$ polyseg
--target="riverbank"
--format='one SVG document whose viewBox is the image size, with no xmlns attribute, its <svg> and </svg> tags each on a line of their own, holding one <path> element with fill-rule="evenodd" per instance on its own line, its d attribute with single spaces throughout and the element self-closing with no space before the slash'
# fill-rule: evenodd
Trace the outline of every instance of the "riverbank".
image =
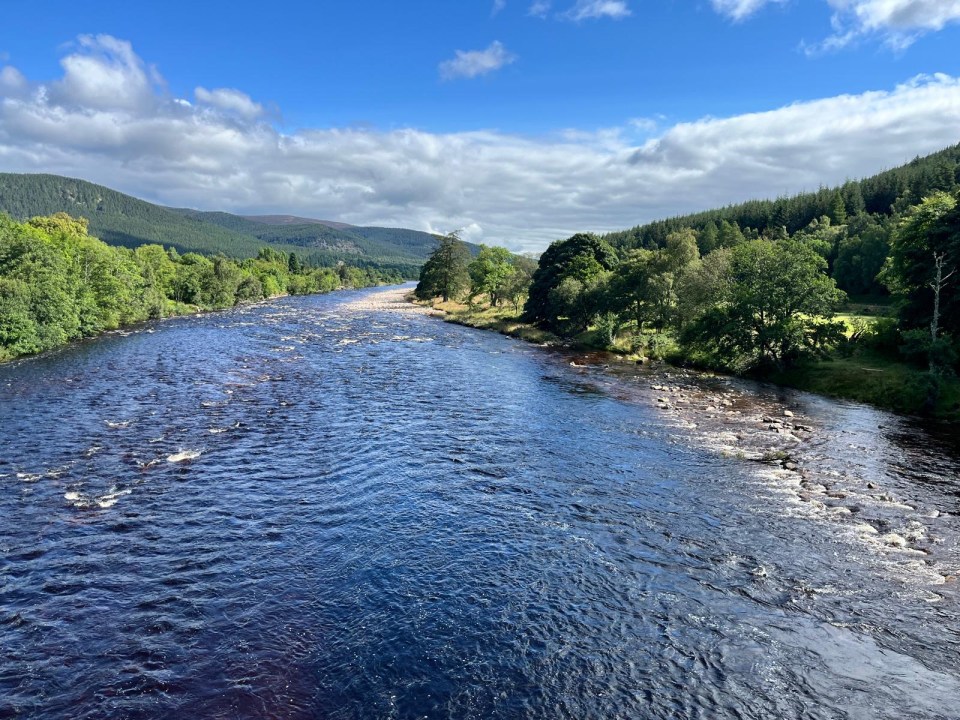
<svg viewBox="0 0 960 720">
<path fill-rule="evenodd" d="M 615 393 L 655 409 L 662 425 L 685 437 L 685 442 L 747 465 L 762 489 L 788 515 L 832 526 L 870 549 L 879 566 L 908 584 L 938 588 L 928 596 L 932 603 L 953 594 L 960 563 L 956 553 L 939 540 L 942 524 L 950 521 L 941 508 L 911 487 L 896 485 L 834 462 L 847 450 L 848 438 L 825 426 L 818 412 L 806 412 L 810 402 L 761 386 L 745 386 L 739 379 L 660 363 L 641 362 L 626 353 L 601 352 L 590 343 L 569 342 L 521 322 L 511 309 L 472 308 L 459 303 L 416 303 L 409 294 L 406 299 L 424 312 L 452 323 L 523 339 L 563 354 L 572 370 L 592 382 L 611 377 L 625 380 L 617 383 Z"/>
<path fill-rule="evenodd" d="M 850 356 L 806 361 L 788 370 L 752 378 L 758 380 L 834 398 L 860 402 L 905 415 L 926 415 L 935 419 L 960 423 L 960 379 L 942 377 L 938 402 L 932 412 L 924 408 L 930 379 L 926 372 L 866 350 L 860 350 Z M 552 345 L 587 351 L 602 350 L 621 360 L 633 362 L 644 362 L 645 358 L 627 349 L 606 346 L 592 333 L 588 332 L 577 338 L 566 340 L 520 320 L 518 310 L 508 307 L 492 308 L 478 305 L 472 306 L 452 301 L 446 303 L 435 300 L 423 304 L 450 322 L 480 329 L 490 330 L 538 344 Z M 668 354 L 666 359 L 680 368 L 686 364 L 681 356 Z"/>
<path fill-rule="evenodd" d="M 251 307 L 292 296 L 291 293 L 279 293 L 269 297 L 239 302 L 229 307 L 207 307 L 171 301 L 165 308 L 166 314 L 160 317 L 138 320 L 134 322 L 120 324 L 116 327 L 106 328 L 98 332 L 70 338 L 51 347 L 44 348 L 38 352 L 28 352 L 14 353 L 0 345 L 0 365 L 57 351 L 76 343 L 114 334 L 127 335 L 137 332 L 142 328 L 148 328 L 154 324 L 178 318 L 193 317 L 222 312 L 236 308 Z M 319 295 L 351 289 L 364 289 L 344 286 L 306 295 Z M 400 301 L 404 302 L 405 290 L 401 290 Z M 364 287 L 378 287 L 372 285 Z"/>
</svg>

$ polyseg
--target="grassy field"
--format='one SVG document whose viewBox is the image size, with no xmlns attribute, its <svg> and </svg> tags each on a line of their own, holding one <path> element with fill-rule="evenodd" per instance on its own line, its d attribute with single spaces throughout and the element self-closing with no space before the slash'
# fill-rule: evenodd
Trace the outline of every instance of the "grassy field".
<svg viewBox="0 0 960 720">
<path fill-rule="evenodd" d="M 775 383 L 828 396 L 863 402 L 905 414 L 931 414 L 937 417 L 955 421 L 960 420 L 960 381 L 956 377 L 939 379 L 939 398 L 934 408 L 925 407 L 932 380 L 927 372 L 904 362 L 895 361 L 883 355 L 863 350 L 849 357 L 835 357 L 823 360 L 805 362 L 767 378 Z"/>
</svg>

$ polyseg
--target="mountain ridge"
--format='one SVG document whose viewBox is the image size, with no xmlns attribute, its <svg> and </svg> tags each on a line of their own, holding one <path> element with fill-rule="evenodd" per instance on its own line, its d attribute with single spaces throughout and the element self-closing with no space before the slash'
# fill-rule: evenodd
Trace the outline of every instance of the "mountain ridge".
<svg viewBox="0 0 960 720">
<path fill-rule="evenodd" d="M 19 220 L 62 212 L 86 218 L 91 233 L 109 244 L 131 247 L 154 243 L 186 252 L 196 252 L 209 255 L 218 253 L 237 258 L 256 256 L 262 246 L 299 255 L 307 264 L 329 266 L 342 262 L 361 267 L 373 267 L 398 271 L 408 278 L 416 278 L 421 265 L 437 245 L 437 238 L 429 233 L 401 228 L 362 227 L 289 215 L 244 216 L 223 212 L 164 207 L 86 180 L 51 174 L 0 173 L 0 210 Z"/>
</svg>

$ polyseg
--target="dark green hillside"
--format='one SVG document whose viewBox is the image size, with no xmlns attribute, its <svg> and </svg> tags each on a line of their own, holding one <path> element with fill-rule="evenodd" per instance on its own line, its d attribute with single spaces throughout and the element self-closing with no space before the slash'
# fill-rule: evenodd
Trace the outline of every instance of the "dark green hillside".
<svg viewBox="0 0 960 720">
<path fill-rule="evenodd" d="M 64 212 L 73 216 L 88 218 L 90 233 L 110 244 L 134 248 L 144 244 L 155 243 L 177 248 L 180 252 L 219 253 L 232 257 L 254 257 L 265 243 L 284 253 L 294 252 L 312 266 L 331 266 L 341 262 L 363 268 L 376 268 L 399 273 L 408 278 L 417 277 L 420 266 L 438 242 L 430 233 L 402 229 L 343 227 L 291 216 L 266 216 L 255 219 L 224 213 L 162 207 L 86 181 L 45 174 L 0 174 L 0 211 L 18 220 Z"/>
<path fill-rule="evenodd" d="M 339 228 L 315 221 L 274 223 L 261 222 L 253 218 L 219 212 L 207 212 L 185 209 L 172 209 L 177 213 L 190 219 L 209 223 L 240 234 L 256 237 L 261 241 L 272 244 L 283 244 L 326 252 L 342 254 L 351 258 L 368 256 L 421 262 L 437 247 L 436 237 L 426 232 L 395 228 L 346 226 Z"/>
<path fill-rule="evenodd" d="M 287 215 L 249 215 L 241 217 L 251 221 L 269 225 L 283 225 L 316 224 L 325 225 L 332 228 L 339 229 L 347 229 L 354 226 L 346 223 Z"/>
<path fill-rule="evenodd" d="M 342 230 L 316 223 L 288 224 L 267 224 L 224 212 L 209 212 L 178 208 L 171 211 L 191 220 L 211 224 L 238 234 L 256 238 L 262 243 L 295 246 L 300 249 L 307 248 L 351 255 L 403 256 L 392 247 L 385 253 L 366 253 L 365 249 L 356 244 L 362 239 L 347 230 Z M 416 260 L 420 258 L 412 257 L 408 259 Z"/>
<path fill-rule="evenodd" d="M 167 209 L 89 182 L 52 175 L 16 174 L 0 173 L 0 210 L 19 220 L 63 212 L 88 219 L 90 233 L 110 244 L 134 248 L 143 244 L 156 243 L 175 247 L 182 252 L 195 251 L 210 254 L 219 252 L 236 257 L 254 257 L 261 245 L 254 237 L 244 236 L 182 216 Z"/>
<path fill-rule="evenodd" d="M 960 145 L 956 145 L 871 177 L 857 181 L 848 181 L 841 186 L 770 200 L 753 200 L 717 209 L 657 221 L 604 236 L 607 241 L 619 248 L 663 248 L 668 234 L 687 228 L 706 233 L 711 243 L 718 233 L 730 232 L 732 223 L 748 237 L 762 235 L 784 228 L 791 235 L 807 227 L 813 221 L 825 216 L 840 224 L 847 219 L 863 215 L 874 216 L 879 219 L 902 213 L 935 191 L 953 191 L 960 182 Z M 710 251 L 711 247 L 701 247 L 701 252 Z"/>
</svg>

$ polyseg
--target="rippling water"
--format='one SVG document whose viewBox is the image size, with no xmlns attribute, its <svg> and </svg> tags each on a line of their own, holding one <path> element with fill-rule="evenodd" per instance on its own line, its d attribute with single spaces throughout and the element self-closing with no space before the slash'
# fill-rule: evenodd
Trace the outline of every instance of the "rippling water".
<svg viewBox="0 0 960 720">
<path fill-rule="evenodd" d="M 948 718 L 960 716 L 960 618 L 949 562 L 956 541 L 960 466 L 949 430 L 937 436 L 879 411 L 758 388 L 747 391 L 785 396 L 823 429 L 808 451 L 838 477 L 866 477 L 938 518 L 924 521 L 940 556 L 897 555 L 863 542 L 842 522 L 797 515 L 751 463 L 715 452 L 643 401 L 651 376 L 571 367 L 569 357 L 411 313 L 386 312 L 354 303 L 370 292 L 288 299 L 224 313 L 164 322 L 126 337 L 113 335 L 0 369 L 0 718 L 285 718 L 432 717 Z"/>
</svg>

